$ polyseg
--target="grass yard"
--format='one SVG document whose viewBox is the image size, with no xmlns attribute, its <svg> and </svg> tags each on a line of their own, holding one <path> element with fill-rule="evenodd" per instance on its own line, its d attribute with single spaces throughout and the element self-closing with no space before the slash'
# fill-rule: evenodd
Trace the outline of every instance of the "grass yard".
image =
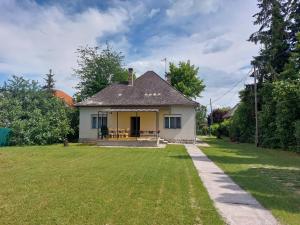
<svg viewBox="0 0 300 225">
<path fill-rule="evenodd" d="M 177 145 L 172 145 L 163 150 L 159 149 L 133 149 L 103 148 L 77 145 L 64 148 L 58 145 L 38 147 L 9 147 L 0 149 L 0 224 L 6 225 L 13 224 L 31 225 L 50 224 L 111 224 L 160 224 L 164 225 L 171 224 L 223 224 L 197 174 L 196 170 L 193 165 L 183 146 Z"/>
<path fill-rule="evenodd" d="M 229 175 L 237 183 L 243 188 L 252 194 L 262 205 L 271 210 L 273 214 L 282 224 L 299 225 L 300 223 L 300 155 L 295 153 L 283 151 L 263 149 L 261 148 L 257 149 L 251 144 L 235 144 L 225 140 L 218 140 L 214 138 L 205 138 L 204 141 L 208 143 L 211 147 L 201 147 L 205 154 Z"/>
</svg>

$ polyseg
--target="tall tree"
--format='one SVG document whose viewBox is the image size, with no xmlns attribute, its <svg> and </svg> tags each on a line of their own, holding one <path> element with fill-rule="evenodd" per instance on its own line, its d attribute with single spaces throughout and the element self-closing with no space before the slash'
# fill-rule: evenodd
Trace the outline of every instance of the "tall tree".
<svg viewBox="0 0 300 225">
<path fill-rule="evenodd" d="M 79 79 L 79 83 L 76 88 L 78 89 L 77 96 L 78 100 L 82 100 L 95 94 L 113 82 L 120 82 L 127 81 L 128 77 L 126 70 L 122 68 L 122 64 L 124 57 L 121 52 L 117 52 L 114 50 L 107 44 L 106 48 L 102 50 L 99 49 L 99 47 L 82 47 L 77 50 L 78 56 L 78 68 L 74 70 L 75 74 Z"/>
<path fill-rule="evenodd" d="M 199 68 L 194 65 L 191 65 L 189 60 L 186 62 L 179 62 L 179 65 L 177 66 L 173 63 L 169 63 L 170 72 L 169 77 L 170 75 L 171 85 L 173 86 L 178 90 L 188 97 L 193 98 L 200 97 L 202 91 L 204 90 L 205 86 L 202 81 L 198 76 L 198 74 Z"/>
<path fill-rule="evenodd" d="M 43 88 L 49 90 L 50 90 L 54 89 L 55 85 L 55 81 L 53 77 L 54 77 L 54 74 L 52 73 L 52 69 L 50 69 L 48 74 L 46 74 L 46 78 L 44 78 L 46 84 L 45 85 Z"/>
<path fill-rule="evenodd" d="M 295 47 L 291 54 L 291 55 L 287 64 L 285 65 L 284 70 L 281 74 L 282 79 L 285 80 L 300 80 L 300 31 L 297 35 L 297 38 L 295 43 Z"/>
<path fill-rule="evenodd" d="M 254 24 L 260 26 L 259 30 L 251 35 L 249 39 L 251 42 L 258 43 L 262 45 L 259 56 L 255 57 L 252 63 L 258 67 L 260 73 L 259 82 L 262 83 L 264 79 L 271 82 L 276 79 L 278 79 L 279 74 L 283 71 L 284 66 L 288 60 L 289 52 L 288 38 L 287 29 L 287 24 L 284 19 L 284 11 L 283 6 L 281 0 L 258 0 L 258 6 L 261 11 L 254 15 L 255 19 Z"/>
<path fill-rule="evenodd" d="M 297 42 L 297 35 L 300 31 L 300 0 L 288 0 L 288 1 L 285 5 L 286 9 L 285 10 L 287 15 L 288 21 L 288 28 L 289 32 L 290 46 L 291 50 L 294 50 L 296 46 Z"/>
</svg>

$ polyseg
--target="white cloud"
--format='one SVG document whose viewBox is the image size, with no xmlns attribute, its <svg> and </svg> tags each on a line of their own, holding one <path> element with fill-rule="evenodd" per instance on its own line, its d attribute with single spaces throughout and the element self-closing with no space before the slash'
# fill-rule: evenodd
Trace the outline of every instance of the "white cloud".
<svg viewBox="0 0 300 225">
<path fill-rule="evenodd" d="M 169 9 L 166 10 L 166 14 L 170 17 L 174 18 L 175 17 L 181 17 L 196 14 L 198 13 L 203 14 L 210 14 L 208 13 L 216 12 L 219 8 L 222 2 L 221 0 L 175 0 Z"/>
<path fill-rule="evenodd" d="M 176 62 L 189 60 L 194 64 L 200 68 L 199 75 L 204 80 L 207 87 L 203 94 L 203 97 L 199 99 L 200 104 L 207 105 L 210 98 L 215 99 L 227 91 L 240 80 L 247 76 L 249 68 L 241 70 L 241 68 L 246 68 L 250 63 L 252 56 L 256 55 L 258 48 L 247 40 L 251 33 L 256 29 L 252 24 L 252 15 L 256 12 L 255 3 L 249 1 L 238 4 L 234 1 L 228 1 L 228 5 L 222 9 L 222 15 L 220 14 L 216 18 L 209 18 L 213 21 L 209 24 L 215 24 L 207 29 L 205 26 L 201 29 L 198 28 L 198 23 L 193 24 L 188 31 L 191 35 L 179 36 L 167 34 L 163 35 L 159 34 L 150 38 L 146 42 L 148 52 L 147 56 L 139 59 L 135 62 L 131 62 L 131 66 L 142 73 L 148 70 L 154 70 L 163 76 L 164 68 L 164 64 L 160 60 L 166 56 L 169 61 Z M 219 106 L 233 106 L 238 100 L 238 93 L 244 85 L 244 80 L 239 85 L 219 101 L 215 103 Z M 233 13 L 232 9 L 233 5 L 237 8 Z M 192 16 L 188 21 L 192 21 Z"/>
<path fill-rule="evenodd" d="M 57 86 L 66 90 L 72 93 L 75 80 L 71 76 L 72 70 L 76 65 L 76 56 L 75 51 L 79 46 L 92 45 L 97 45 L 97 38 L 101 37 L 104 33 L 118 33 L 127 29 L 124 25 L 128 18 L 128 14 L 124 9 L 116 8 L 109 9 L 105 12 L 101 12 L 95 9 L 88 9 L 80 13 L 70 15 L 62 9 L 54 6 L 43 7 L 29 1 L 24 4 L 18 4 L 14 1 L 4 1 L 0 3 L 0 54 L 1 58 L 0 71 L 12 74 L 45 74 L 51 67 L 56 74 Z"/>
</svg>

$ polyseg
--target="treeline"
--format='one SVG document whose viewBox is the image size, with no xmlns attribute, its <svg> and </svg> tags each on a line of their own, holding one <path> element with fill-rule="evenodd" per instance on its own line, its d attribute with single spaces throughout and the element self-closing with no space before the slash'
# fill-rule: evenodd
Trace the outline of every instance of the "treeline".
<svg viewBox="0 0 300 225">
<path fill-rule="evenodd" d="M 256 76 L 258 81 L 257 87 L 258 103 L 259 145 L 263 147 L 274 148 L 279 148 L 296 151 L 300 151 L 300 47 L 300 0 L 259 0 L 258 4 L 260 11 L 254 15 L 255 20 L 254 24 L 259 26 L 258 31 L 252 34 L 248 40 L 261 46 L 258 56 L 254 57 L 252 64 L 257 70 Z M 244 90 L 240 92 L 240 103 L 234 115 L 230 120 L 229 133 L 232 140 L 242 142 L 253 142 L 255 133 L 254 89 L 254 85 L 247 85 Z"/>
</svg>

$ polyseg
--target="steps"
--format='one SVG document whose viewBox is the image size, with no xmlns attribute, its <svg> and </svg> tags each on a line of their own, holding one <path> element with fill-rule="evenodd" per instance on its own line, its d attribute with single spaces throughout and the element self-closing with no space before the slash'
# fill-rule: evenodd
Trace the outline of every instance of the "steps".
<svg viewBox="0 0 300 225">
<path fill-rule="evenodd" d="M 159 143 L 162 144 L 168 144 L 169 142 L 168 141 L 163 139 L 164 138 L 159 138 Z"/>
</svg>

